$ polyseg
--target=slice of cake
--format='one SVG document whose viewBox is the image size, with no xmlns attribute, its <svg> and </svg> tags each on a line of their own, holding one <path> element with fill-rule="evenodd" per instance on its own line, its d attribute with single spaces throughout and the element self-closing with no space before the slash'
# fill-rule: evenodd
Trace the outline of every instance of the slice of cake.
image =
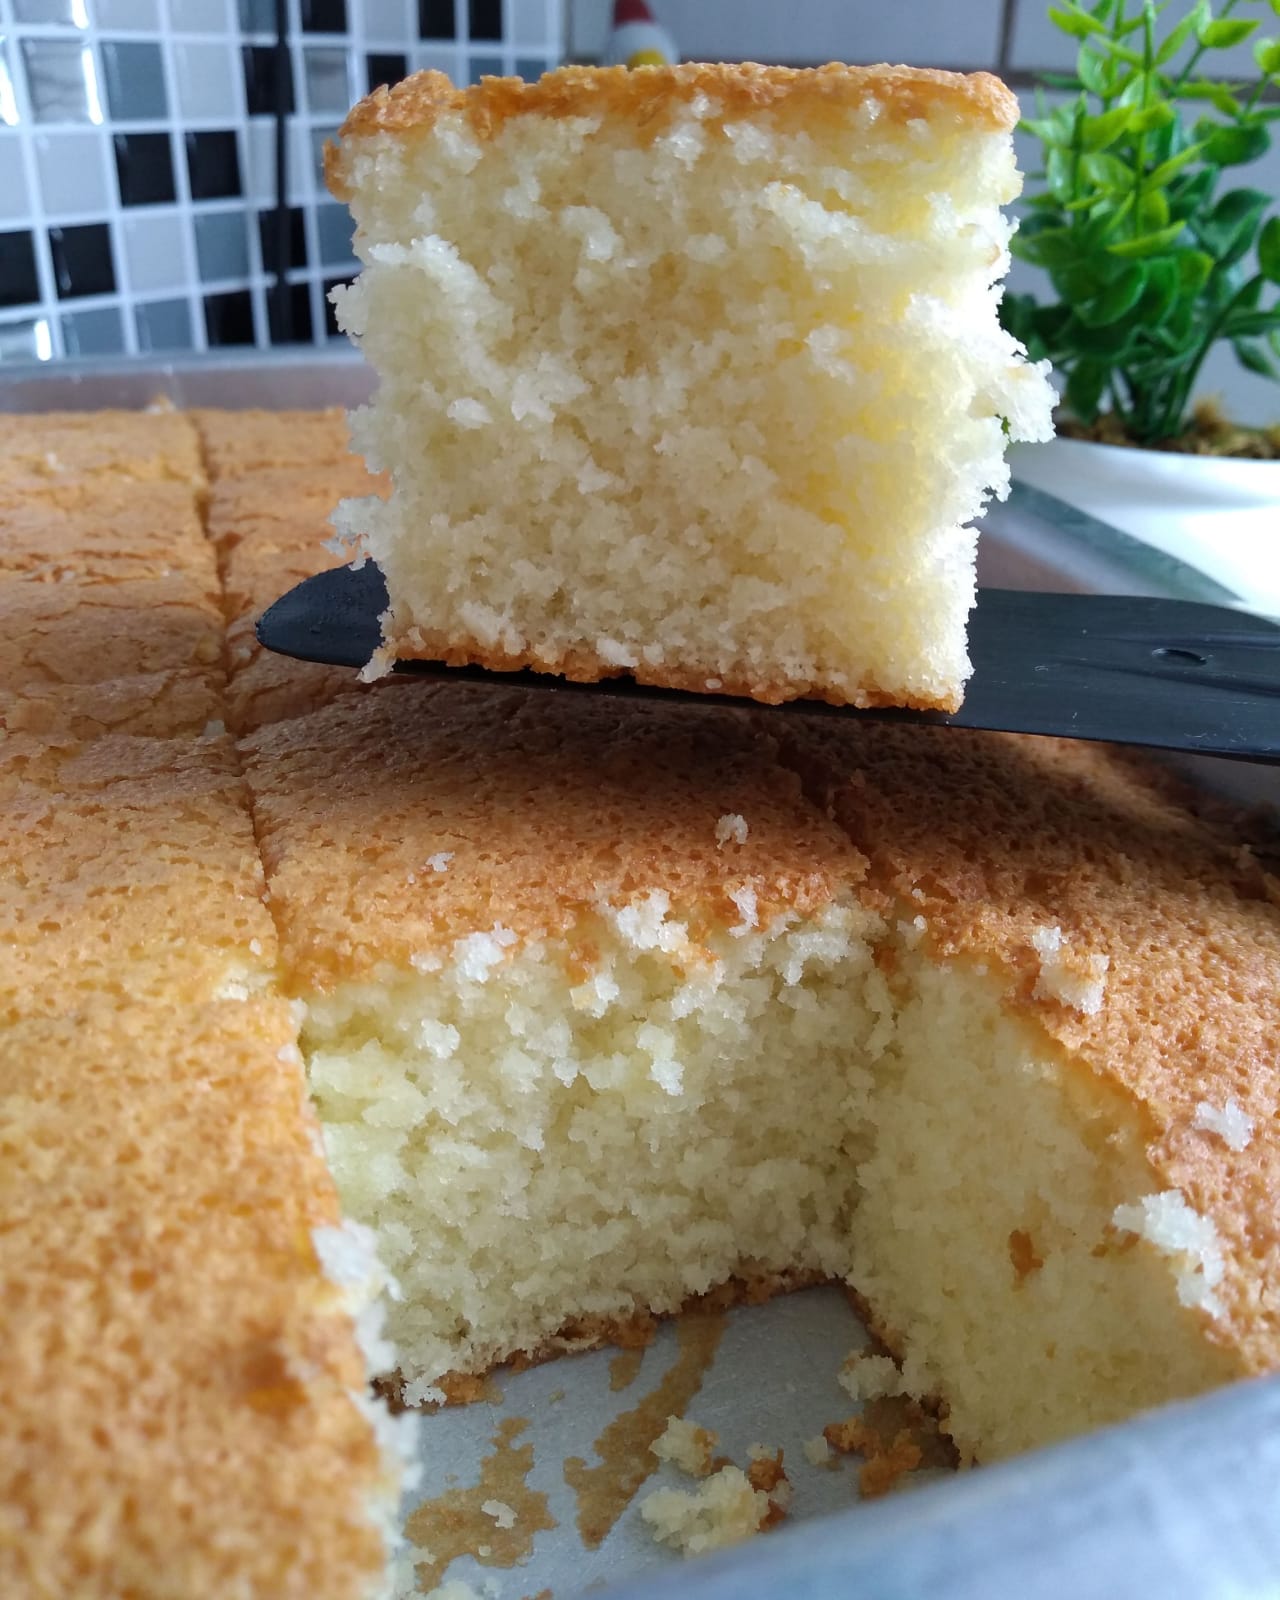
<svg viewBox="0 0 1280 1600">
<path fill-rule="evenodd" d="M 368 1600 L 383 1592 L 402 1464 L 396 1429 L 367 1393 L 367 1365 L 386 1366 L 375 1299 L 385 1280 L 362 1233 L 344 1220 L 320 1149 L 297 1050 L 298 1015 L 275 986 L 276 946 L 239 758 L 226 735 L 220 582 L 199 513 L 205 486 L 198 436 L 186 417 L 119 414 L 0 419 L 0 1277 L 5 1308 L 0 1357 L 0 1595 L 98 1599 L 224 1596 Z"/>
<path fill-rule="evenodd" d="M 97 1599 L 226 1594 L 372 1600 L 384 1571 L 400 1467 L 390 1430 L 367 1400 L 359 1332 L 380 1365 L 373 1300 L 383 1280 L 360 1234 L 345 1225 L 318 1146 L 297 1050 L 297 1015 L 274 989 L 275 944 L 244 792 L 229 740 L 99 738 L 87 744 L 13 736 L 0 743 L 4 822 L 0 843 L 0 1279 L 5 1287 L 5 1338 L 0 1343 L 0 1593 Z"/>
<path fill-rule="evenodd" d="M 349 701 L 257 733 L 243 744 L 288 991 L 307 1006 L 301 1042 L 338 1188 L 405 1292 L 389 1315 L 407 1400 L 432 1400 L 503 1357 L 574 1348 L 735 1278 L 765 1288 L 825 1274 L 849 1282 L 906 1368 L 911 1392 L 937 1395 L 964 1457 L 1000 1457 L 1280 1363 L 1280 1248 L 1271 1219 L 1279 1187 L 1280 917 L 1256 864 L 1242 875 L 1234 841 L 1199 823 L 1107 753 L 1031 740 L 874 726 L 797 734 L 780 750 L 759 714 L 649 708 L 472 687 L 414 687 Z"/>
<path fill-rule="evenodd" d="M 1020 191 L 1011 140 L 1017 102 L 996 79 L 898 68 L 690 66 L 635 71 L 564 68 L 533 84 L 498 78 L 458 91 L 439 73 L 423 73 L 358 105 L 328 158 L 329 184 L 354 212 L 361 278 L 335 295 L 340 324 L 354 336 L 381 380 L 373 405 L 352 418 L 355 445 L 396 483 L 389 502 L 347 506 L 339 526 L 384 568 L 391 596 L 382 654 L 506 668 L 527 666 L 586 680 L 627 672 L 648 683 L 779 701 L 806 695 L 838 703 L 956 707 L 968 669 L 964 628 L 974 594 L 974 515 L 1008 484 L 1004 439 L 1048 437 L 1051 388 L 996 320 L 1011 225 L 999 209 Z"/>
</svg>

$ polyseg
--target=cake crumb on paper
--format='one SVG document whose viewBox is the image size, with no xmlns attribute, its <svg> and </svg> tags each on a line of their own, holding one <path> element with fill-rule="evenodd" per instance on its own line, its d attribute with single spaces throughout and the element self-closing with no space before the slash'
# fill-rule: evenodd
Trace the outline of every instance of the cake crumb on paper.
<svg viewBox="0 0 1280 1600">
<path fill-rule="evenodd" d="M 709 1476 L 713 1469 L 713 1460 L 719 1441 L 716 1433 L 673 1414 L 668 1420 L 665 1430 L 650 1446 L 651 1451 L 659 1460 L 671 1463 L 691 1477 L 702 1478 Z"/>
</svg>

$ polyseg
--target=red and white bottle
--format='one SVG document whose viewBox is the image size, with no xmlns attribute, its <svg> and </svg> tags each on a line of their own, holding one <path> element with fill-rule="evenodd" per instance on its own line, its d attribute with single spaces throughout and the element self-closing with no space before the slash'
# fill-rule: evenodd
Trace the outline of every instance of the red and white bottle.
<svg viewBox="0 0 1280 1600">
<path fill-rule="evenodd" d="M 645 66 L 674 64 L 678 59 L 674 42 L 669 33 L 658 24 L 645 0 L 615 0 L 612 32 L 604 57 L 606 65 L 621 65 L 630 68 Z"/>
</svg>

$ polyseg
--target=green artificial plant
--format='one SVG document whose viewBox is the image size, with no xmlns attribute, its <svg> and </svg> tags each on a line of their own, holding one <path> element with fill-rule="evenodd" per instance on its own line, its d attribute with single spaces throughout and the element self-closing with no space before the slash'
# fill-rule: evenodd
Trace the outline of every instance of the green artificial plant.
<svg viewBox="0 0 1280 1600">
<path fill-rule="evenodd" d="M 1242 7 L 1280 17 L 1280 0 L 1225 0 L 1215 11 L 1209 0 L 1191 6 L 1111 0 L 1086 5 L 1068 0 L 1048 12 L 1055 25 L 1080 41 L 1075 76 L 1045 78 L 1046 87 L 1070 91 L 1070 100 L 1048 110 L 1040 93 L 1039 115 L 1022 123 L 1043 145 L 1043 171 L 1033 174 L 1028 209 L 1011 247 L 1015 256 L 1045 270 L 1057 298 L 1046 303 L 1026 294 L 1006 296 L 1003 320 L 1035 358 L 1048 357 L 1064 380 L 1066 408 L 1087 428 L 1109 411 L 1128 439 L 1143 445 L 1169 440 L 1186 428 L 1193 385 L 1210 348 L 1225 339 L 1247 369 L 1280 381 L 1280 216 L 1269 214 L 1273 198 L 1255 187 L 1229 187 L 1231 169 L 1248 165 L 1270 147 L 1270 125 L 1280 118 L 1280 40 L 1255 38 L 1261 18 L 1236 14 Z M 1251 40 L 1258 76 L 1244 84 L 1206 75 L 1213 54 Z"/>
</svg>

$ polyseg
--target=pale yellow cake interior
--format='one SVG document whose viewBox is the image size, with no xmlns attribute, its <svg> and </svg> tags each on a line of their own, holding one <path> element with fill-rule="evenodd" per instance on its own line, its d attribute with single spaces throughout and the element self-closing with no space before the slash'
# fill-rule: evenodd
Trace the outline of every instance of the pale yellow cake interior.
<svg viewBox="0 0 1280 1600">
<path fill-rule="evenodd" d="M 891 116 L 871 85 L 808 108 L 804 94 L 746 116 L 708 92 L 655 103 L 650 116 L 555 115 L 517 114 L 482 138 L 459 110 L 405 134 L 353 130 L 338 159 L 364 272 L 334 300 L 381 383 L 371 407 L 354 415 L 353 436 L 372 466 L 394 476 L 390 501 L 349 503 L 338 524 L 384 568 L 392 600 L 386 626 L 396 654 L 540 667 L 587 679 L 624 671 L 660 683 L 757 697 L 955 705 L 969 669 L 964 630 L 973 595 L 974 516 L 1008 485 L 1004 436 L 1048 437 L 1051 389 L 997 322 L 1011 224 L 999 209 L 1020 191 L 1009 129 L 923 94 L 917 117 Z"/>
<path fill-rule="evenodd" d="M 648 1310 L 668 1311 L 733 1276 L 811 1271 L 850 1281 L 897 1352 L 916 1392 L 942 1397 L 961 1454 L 991 1459 L 1083 1430 L 1230 1377 L 1238 1359 L 1203 1336 L 1215 1267 L 1210 1223 L 1160 1247 L 1116 1226 L 1116 1211 L 1158 1191 L 1132 1115 L 1114 1094 L 1084 1083 L 1036 1026 L 1007 1016 L 996 980 L 966 964 L 939 966 L 915 953 L 919 930 L 837 903 L 816 917 L 753 927 L 749 908 L 690 961 L 685 922 L 659 895 L 598 916 L 583 933 L 600 958 L 589 972 L 575 967 L 581 936 L 513 951 L 502 928 L 460 940 L 440 970 L 400 971 L 311 1000 L 302 1037 L 328 1152 L 347 1211 L 375 1228 L 383 1261 L 404 1290 L 389 1319 L 410 1401 L 439 1398 L 436 1380 L 448 1371 L 478 1371 L 513 1352 L 574 1344 L 572 1328 Z M 875 959 L 887 944 L 899 953 L 894 996 Z"/>
</svg>

